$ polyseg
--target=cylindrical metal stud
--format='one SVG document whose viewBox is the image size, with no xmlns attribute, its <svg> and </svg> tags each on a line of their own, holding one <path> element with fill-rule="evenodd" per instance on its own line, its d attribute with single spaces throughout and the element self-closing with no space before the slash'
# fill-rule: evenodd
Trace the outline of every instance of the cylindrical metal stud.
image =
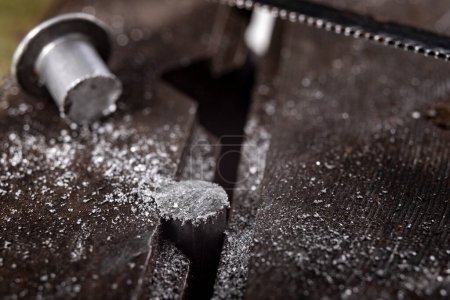
<svg viewBox="0 0 450 300">
<path fill-rule="evenodd" d="M 24 91 L 33 96 L 42 96 L 49 92 L 58 106 L 62 116 L 76 123 L 83 124 L 90 123 L 115 111 L 115 104 L 122 91 L 122 86 L 120 82 L 109 70 L 105 63 L 109 56 L 111 48 L 109 34 L 102 23 L 91 15 L 75 13 L 56 17 L 39 25 L 30 32 L 20 44 L 15 53 L 12 68 L 12 72 L 19 85 Z"/>
<path fill-rule="evenodd" d="M 206 270 L 216 261 L 218 261 L 224 233 L 226 225 L 226 216 L 229 205 L 228 197 L 224 189 L 218 185 L 213 183 L 202 181 L 191 180 L 187 181 L 176 182 L 165 185 L 157 191 L 155 199 L 157 206 L 161 213 L 163 218 L 164 231 L 168 236 L 192 261 L 195 269 Z"/>
</svg>

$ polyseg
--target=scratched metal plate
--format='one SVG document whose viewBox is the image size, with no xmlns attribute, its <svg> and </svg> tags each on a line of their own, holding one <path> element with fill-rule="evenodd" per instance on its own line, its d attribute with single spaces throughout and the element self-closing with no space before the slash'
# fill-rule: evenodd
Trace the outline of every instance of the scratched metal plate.
<svg viewBox="0 0 450 300">
<path fill-rule="evenodd" d="M 160 182 L 175 177 L 185 147 L 195 122 L 196 106 L 191 100 L 165 85 L 157 84 L 158 76 L 167 69 L 209 56 L 208 40 L 210 36 L 204 26 L 205 22 L 213 22 L 217 5 L 185 0 L 179 9 L 172 10 L 175 1 L 146 1 L 146 6 L 142 7 L 142 1 L 128 2 L 125 9 L 122 1 L 100 1 L 84 6 L 78 0 L 62 6 L 60 11 L 79 10 L 95 13 L 107 22 L 114 30 L 116 52 L 112 62 L 112 69 L 124 83 L 125 91 L 119 103 L 118 114 L 87 129 L 71 128 L 59 118 L 55 106 L 50 100 L 29 98 L 20 93 L 14 83 L 7 79 L 0 88 L 0 161 L 0 196 L 2 203 L 0 214 L 0 294 L 6 298 L 136 298 L 152 295 L 182 297 L 186 283 L 189 262 L 169 245 L 160 249 L 159 218 L 149 194 Z M 171 264 L 164 274 L 153 272 L 166 263 Z M 134 18 L 140 7 L 146 9 L 146 17 Z M 148 18 L 152 23 L 138 23 Z M 162 14 L 168 18 L 157 19 Z M 168 278 L 179 279 L 164 282 Z"/>
<path fill-rule="evenodd" d="M 59 298 L 74 297 L 124 297 L 139 296 L 143 287 L 138 278 L 152 267 L 152 248 L 159 236 L 159 216 L 148 194 L 160 180 L 174 176 L 186 137 L 195 115 L 188 112 L 196 110 L 192 103 L 162 87 L 152 101 L 151 108 L 136 110 L 136 106 L 129 106 L 107 122 L 82 131 L 69 129 L 48 106 L 54 104 L 24 98 L 21 94 L 16 96 L 9 94 L 2 100 L 2 104 L 7 106 L 1 119 L 1 190 L 2 194 L 1 231 L 2 246 L 0 277 L 0 294 L 7 296 L 55 296 Z"/>
<path fill-rule="evenodd" d="M 441 99 L 449 97 L 447 66 L 439 62 L 370 44 L 298 26 L 291 25 L 286 32 L 279 77 L 276 114 L 277 118 L 271 131 L 272 138 L 261 190 L 261 203 L 256 217 L 245 299 L 264 299 L 271 298 L 296 299 L 304 297 L 319 298 L 367 299 L 380 298 L 386 299 L 409 298 L 429 299 L 446 298 L 450 292 L 449 261 L 450 215 L 449 211 L 450 181 L 450 132 L 437 127 L 425 117 L 427 109 Z"/>
<path fill-rule="evenodd" d="M 243 149 L 252 149 L 252 143 L 263 142 L 271 144 L 268 153 L 262 152 L 265 164 L 241 164 L 240 175 L 252 183 L 236 193 L 215 289 L 215 299 L 241 298 L 250 299 L 446 299 L 450 293 L 450 252 L 448 248 L 450 240 L 449 188 L 450 132 L 436 126 L 427 116 L 428 110 L 449 97 L 448 66 L 444 63 L 411 54 L 285 22 L 279 68 L 263 68 L 256 90 L 254 108 L 248 124 L 248 144 Z M 262 171 L 264 178 L 260 184 L 258 178 Z"/>
</svg>

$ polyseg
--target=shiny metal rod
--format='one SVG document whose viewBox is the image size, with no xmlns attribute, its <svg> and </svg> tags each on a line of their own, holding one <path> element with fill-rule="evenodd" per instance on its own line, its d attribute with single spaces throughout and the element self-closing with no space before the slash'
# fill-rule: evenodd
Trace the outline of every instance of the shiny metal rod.
<svg viewBox="0 0 450 300">
<path fill-rule="evenodd" d="M 13 58 L 12 72 L 19 86 L 27 93 L 36 97 L 41 97 L 49 93 L 56 103 L 62 116 L 77 124 L 88 124 L 115 111 L 115 104 L 122 92 L 122 86 L 120 82 L 109 70 L 105 62 L 109 57 L 111 45 L 108 29 L 101 22 L 94 17 L 86 14 L 72 13 L 53 18 L 39 25 L 29 32 L 17 48 Z"/>
<path fill-rule="evenodd" d="M 35 69 L 41 81 L 41 83 L 45 85 L 59 107 L 61 113 L 69 119 L 78 123 L 89 123 L 105 115 L 108 115 L 115 111 L 115 102 L 121 93 L 121 84 L 117 79 L 108 69 L 103 61 L 95 50 L 83 36 L 78 34 L 72 34 L 58 39 L 49 44 L 43 49 L 36 62 Z"/>
</svg>

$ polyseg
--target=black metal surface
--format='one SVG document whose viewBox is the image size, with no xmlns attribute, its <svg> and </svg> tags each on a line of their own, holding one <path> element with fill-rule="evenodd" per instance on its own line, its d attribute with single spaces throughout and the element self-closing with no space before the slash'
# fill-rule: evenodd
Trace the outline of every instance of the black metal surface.
<svg viewBox="0 0 450 300">
<path fill-rule="evenodd" d="M 88 129 L 71 128 L 60 119 L 54 105 L 45 99 L 32 99 L 20 93 L 10 78 L 0 85 L 0 202 L 2 206 L 0 213 L 0 299 L 39 298 L 62 299 L 140 299 L 155 297 L 170 299 L 184 297 L 190 261 L 178 252 L 165 246 L 160 234 L 160 218 L 151 201 L 142 204 L 143 192 L 151 189 L 136 186 L 136 182 L 145 180 L 144 186 L 153 184 L 144 174 L 152 172 L 151 178 L 175 177 L 186 146 L 196 122 L 197 111 L 195 103 L 170 87 L 159 83 L 159 75 L 167 70 L 210 55 L 208 33 L 204 28 L 204 23 L 213 23 L 217 5 L 197 0 L 185 1 L 181 4 L 160 0 L 126 2 L 127 11 L 119 6 L 124 2 L 100 1 L 93 3 L 99 17 L 110 25 L 119 13 L 124 19 L 123 30 L 114 36 L 115 40 L 126 37 L 128 41 L 117 46 L 111 67 L 124 83 L 125 90 L 116 115 Z M 136 10 L 144 10 L 165 15 L 171 22 L 135 23 Z M 73 1 L 67 10 L 82 10 L 80 1 Z M 155 31 L 147 35 L 148 27 Z"/>
<path fill-rule="evenodd" d="M 0 263 L 0 297 L 25 298 L 44 296 L 50 298 L 160 298 L 165 299 L 210 297 L 216 264 L 193 282 L 192 277 L 199 273 L 190 257 L 186 256 L 162 234 L 158 215 L 153 210 L 141 220 L 134 208 L 137 200 L 131 197 L 128 202 L 103 202 L 105 194 L 130 188 L 133 180 L 115 180 L 115 185 L 105 190 L 101 171 L 82 171 L 88 164 L 89 149 L 79 148 L 72 167 L 55 171 L 48 168 L 55 160 L 64 162 L 65 147 L 94 147 L 99 140 L 118 147 L 105 146 L 99 150 L 122 150 L 116 154 L 138 160 L 156 152 L 166 162 L 158 172 L 182 178 L 189 159 L 202 163 L 206 157 L 189 157 L 195 151 L 195 119 L 217 135 L 233 133 L 245 136 L 244 146 L 238 146 L 240 160 L 236 177 L 236 160 L 218 162 L 219 168 L 228 168 L 232 183 L 233 204 L 213 299 L 290 299 L 329 298 L 356 299 L 369 298 L 444 299 L 450 292 L 448 264 L 449 216 L 448 188 L 449 134 L 424 118 L 428 105 L 448 98 L 449 91 L 444 64 L 357 41 L 282 22 L 286 30 L 275 31 L 278 45 L 267 63 L 259 66 L 253 101 L 246 96 L 252 84 L 253 72 L 221 73 L 229 68 L 227 57 L 220 61 L 218 79 L 208 70 L 211 52 L 207 51 L 203 29 L 214 17 L 206 1 L 139 1 L 139 6 L 119 1 L 96 0 L 97 14 L 114 23 L 120 23 L 118 16 L 125 16 L 124 32 L 118 32 L 116 37 L 130 37 L 128 44 L 120 47 L 113 64 L 127 87 L 118 115 L 85 137 L 79 137 L 76 130 L 68 130 L 48 103 L 25 98 L 8 80 L 0 91 L 0 127 L 4 128 L 0 145 L 9 169 L 0 173 L 0 179 L 21 176 L 3 182 L 14 185 L 0 193 L 4 206 L 1 212 Z M 149 23 L 138 23 L 143 6 L 150 5 L 153 11 L 167 4 L 174 5 L 164 13 L 171 22 L 158 22 L 144 14 Z M 168 87 L 155 93 L 154 81 L 170 69 L 164 77 L 186 94 L 196 98 L 199 108 Z M 68 171 L 80 172 L 79 181 L 89 182 L 89 187 L 67 187 L 66 177 L 62 177 L 62 187 L 54 177 Z M 379 28 L 398 26 L 349 13 L 349 26 L 359 22 Z M 309 12 L 342 20 L 347 13 L 310 4 Z M 52 159 L 47 164 L 29 150 L 37 137 L 38 147 Z M 19 164 L 14 149 L 22 149 L 23 157 L 33 163 L 31 175 L 26 173 L 27 160 Z M 174 12 L 182 5 L 191 5 L 194 17 Z M 315 16 L 303 21 L 318 28 L 321 24 Z M 41 193 L 39 176 L 45 179 L 50 188 Z M 90 190 L 99 192 L 86 203 L 81 200 Z M 131 169 L 134 165 L 123 162 L 115 172 Z M 152 140 L 142 151 L 135 143 Z M 214 178 L 213 166 L 208 166 L 208 181 Z M 289 13 L 277 10 L 279 17 L 290 18 Z M 420 35 L 429 38 L 427 31 L 419 30 Z M 115 3 L 105 12 L 106 3 Z M 343 31 L 333 23 L 333 31 Z M 447 105 L 438 111 L 448 112 Z M 229 142 L 231 149 L 239 143 Z M 109 156 L 101 157 L 106 164 Z M 139 39 L 138 28 L 144 36 Z"/>
</svg>

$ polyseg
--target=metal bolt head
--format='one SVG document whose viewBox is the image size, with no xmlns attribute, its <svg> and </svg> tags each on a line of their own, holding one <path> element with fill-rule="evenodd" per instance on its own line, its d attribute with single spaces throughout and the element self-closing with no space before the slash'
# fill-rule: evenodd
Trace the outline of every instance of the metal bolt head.
<svg viewBox="0 0 450 300">
<path fill-rule="evenodd" d="M 42 23 L 29 32 L 19 45 L 13 57 L 12 74 L 23 91 L 32 96 L 41 97 L 50 94 L 58 106 L 62 116 L 67 118 L 71 121 L 82 124 L 91 122 L 114 111 L 116 101 L 122 93 L 122 86 L 119 80 L 110 72 L 105 64 L 111 53 L 111 43 L 109 33 L 104 24 L 94 17 L 90 15 L 79 13 L 72 13 L 55 17 Z"/>
</svg>

